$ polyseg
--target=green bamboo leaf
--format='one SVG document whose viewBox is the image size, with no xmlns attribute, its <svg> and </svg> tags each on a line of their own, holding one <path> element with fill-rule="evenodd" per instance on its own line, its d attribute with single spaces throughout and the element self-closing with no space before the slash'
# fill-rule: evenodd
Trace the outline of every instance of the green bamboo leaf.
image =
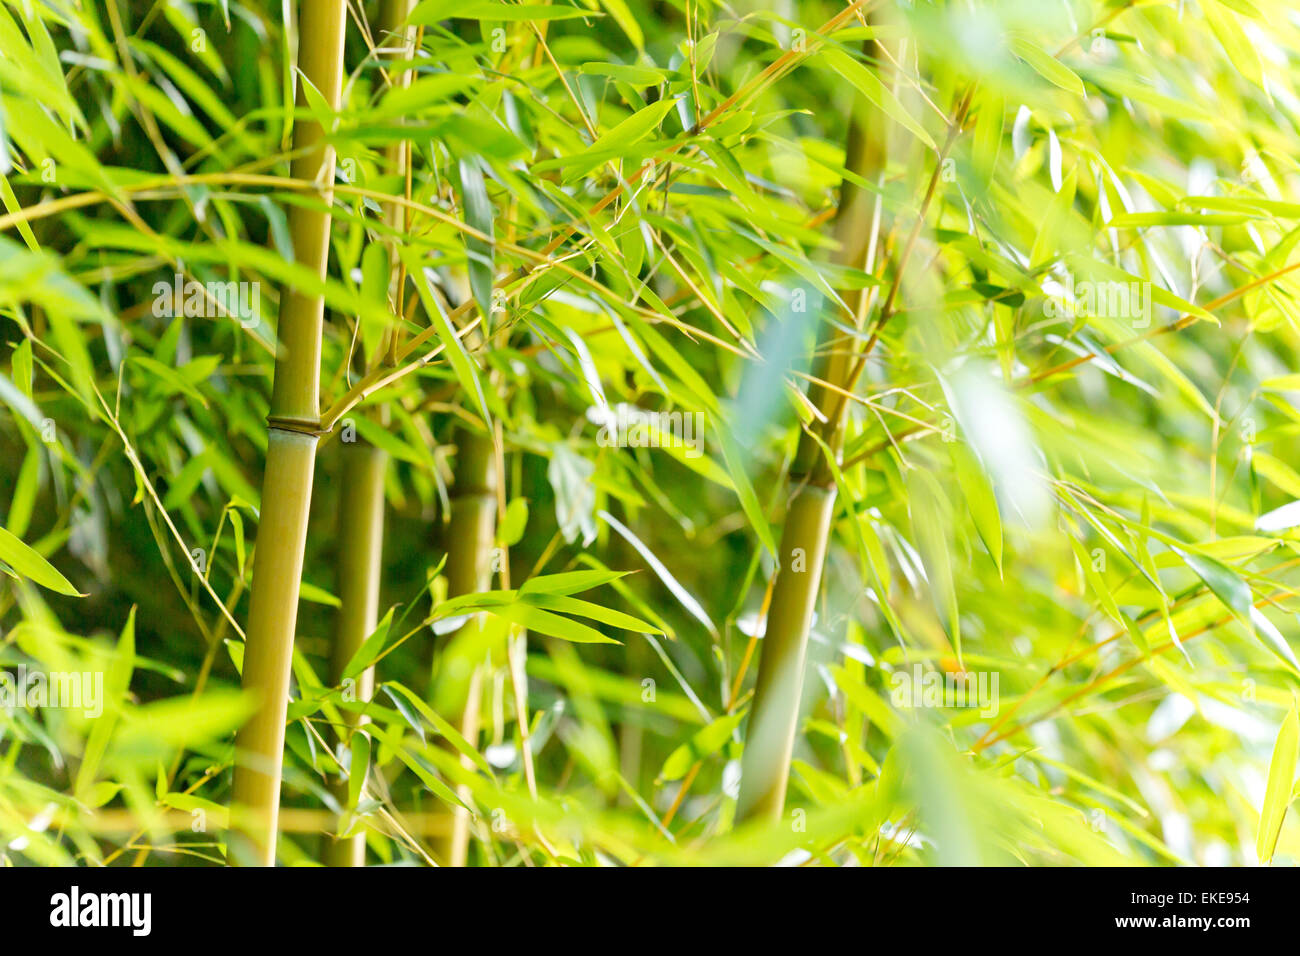
<svg viewBox="0 0 1300 956">
<path fill-rule="evenodd" d="M 643 541 L 621 522 L 607 512 L 601 511 L 598 515 L 637 551 L 683 607 L 713 635 L 717 635 L 717 627 L 698 600 L 680 583 L 663 562 Z"/>
<path fill-rule="evenodd" d="M 402 246 L 399 253 L 415 283 L 427 314 L 434 324 L 446 355 L 461 386 L 474 400 L 486 424 L 491 421 L 485 398 L 476 367 L 464 347 L 459 336 L 429 287 L 427 278 L 424 274 L 424 265 L 417 251 Z"/>
<path fill-rule="evenodd" d="M 1082 277 L 1086 277 L 1093 281 L 1104 280 L 1117 282 L 1122 285 L 1146 283 L 1149 287 L 1152 301 L 1157 304 L 1163 305 L 1181 314 L 1188 314 L 1217 325 L 1219 321 L 1213 314 L 1193 303 L 1174 295 L 1157 282 L 1144 279 L 1101 260 L 1071 253 L 1065 257 L 1072 270 Z"/>
<path fill-rule="evenodd" d="M 1269 199 L 1254 196 L 1238 197 L 1198 196 L 1186 196 L 1178 204 L 1193 207 L 1246 214 L 1250 218 L 1262 218 L 1273 217 L 1291 219 L 1300 218 L 1300 203 Z"/>
<path fill-rule="evenodd" d="M 1215 559 L 1203 555 L 1187 553 L 1177 548 L 1173 548 L 1225 607 L 1229 609 L 1237 619 L 1295 671 L 1298 663 L 1294 653 L 1281 634 L 1264 615 L 1255 608 L 1249 585 L 1234 571 Z"/>
<path fill-rule="evenodd" d="M 13 382 L 28 399 L 32 399 L 33 393 L 33 379 L 34 371 L 31 340 L 25 338 L 14 350 L 12 357 L 12 368 Z"/>
<path fill-rule="evenodd" d="M 147 371 L 149 377 L 159 381 L 168 387 L 171 393 L 182 393 L 192 398 L 204 408 L 208 408 L 208 401 L 189 380 L 175 369 L 162 363 L 151 357 L 137 354 L 132 360 Z"/>
<path fill-rule="evenodd" d="M 1091 590 L 1100 603 L 1103 610 L 1115 621 L 1123 625 L 1140 652 L 1144 654 L 1149 653 L 1149 644 L 1139 627 L 1119 606 L 1112 589 L 1095 565 L 1093 556 L 1087 553 L 1077 539 L 1071 538 L 1071 544 L 1077 561 Z"/>
<path fill-rule="evenodd" d="M 476 77 L 452 73 L 443 73 L 430 75 L 421 75 L 408 86 L 392 86 L 375 109 L 366 111 L 364 115 L 369 120 L 387 116 L 413 117 L 427 108 L 454 100 L 456 96 L 479 83 Z"/>
<path fill-rule="evenodd" d="M 1246 214 L 1230 213 L 1199 213 L 1168 211 L 1122 213 L 1115 216 L 1105 225 L 1109 228 L 1168 226 L 1218 226 L 1239 224 L 1254 218 Z"/>
<path fill-rule="evenodd" d="M 662 634 L 662 630 L 628 614 L 590 602 L 557 594 L 521 594 L 521 599 L 529 605 L 547 610 L 584 617 L 612 626 L 639 633 Z"/>
<path fill-rule="evenodd" d="M 1284 462 L 1277 458 L 1264 452 L 1259 452 L 1251 456 L 1251 466 L 1255 472 L 1289 495 L 1294 498 L 1300 498 L 1300 473 Z"/>
<path fill-rule="evenodd" d="M 836 684 L 844 693 L 851 703 L 869 718 L 873 726 L 880 729 L 889 739 L 894 740 L 904 732 L 907 724 L 891 706 L 859 677 L 840 664 L 830 667 L 830 672 Z"/>
<path fill-rule="evenodd" d="M 1283 822 L 1292 798 L 1297 762 L 1300 757 L 1300 715 L 1294 702 L 1281 723 L 1270 762 L 1263 805 L 1261 809 L 1257 834 L 1256 853 L 1260 864 L 1269 863 L 1273 857 Z"/>
<path fill-rule="evenodd" d="M 1086 95 L 1083 83 L 1079 76 L 1054 57 L 1035 42 L 1025 37 L 1013 37 L 1010 41 L 1010 49 L 1048 82 L 1068 92 L 1081 96 Z"/>
<path fill-rule="evenodd" d="M 488 197 L 483 169 L 473 158 L 460 160 L 458 165 L 461 188 L 461 198 L 467 224 L 486 236 L 486 240 L 470 236 L 465 238 L 471 287 L 482 314 L 485 332 L 489 330 L 492 319 L 492 296 L 495 270 L 494 265 L 494 210 Z"/>
<path fill-rule="evenodd" d="M 33 510 L 39 485 L 41 466 L 41 456 L 37 447 L 29 447 L 25 455 L 16 480 L 6 521 L 7 530 L 16 538 L 21 538 L 27 530 Z"/>
<path fill-rule="evenodd" d="M 947 619 L 949 634 L 959 658 L 961 653 L 960 619 L 947 530 L 950 526 L 951 509 L 936 479 L 927 472 L 914 468 L 907 473 L 908 505 L 914 537 L 923 560 L 935 606 Z"/>
<path fill-rule="evenodd" d="M 421 0 L 407 22 L 414 25 L 433 26 L 446 19 L 454 18 L 499 21 L 536 21 L 559 20 L 604 16 L 599 12 L 562 5 L 537 5 L 494 3 L 489 0 Z"/>
<path fill-rule="evenodd" d="M 1259 517 L 1255 522 L 1254 526 L 1256 530 L 1271 532 L 1282 532 L 1300 525 L 1300 500 L 1294 500 Z"/>
<path fill-rule="evenodd" d="M 822 50 L 822 55 L 833 69 L 862 93 L 869 101 L 907 129 L 929 148 L 936 149 L 936 143 L 923 127 L 907 110 L 894 94 L 876 76 L 872 71 L 836 48 L 828 46 Z"/>
<path fill-rule="evenodd" d="M 383 685 L 385 690 L 396 702 L 398 695 L 417 711 L 422 718 L 439 734 L 445 738 L 456 750 L 472 762 L 489 777 L 493 776 L 492 768 L 484 758 L 452 724 L 437 714 L 424 700 L 404 686 L 394 681 L 388 681 Z"/>
<path fill-rule="evenodd" d="M 41 555 L 8 531 L 0 527 L 0 559 L 19 574 L 44 587 L 62 594 L 79 597 L 88 596 L 77 591 L 69 581 Z"/>
<path fill-rule="evenodd" d="M 223 642 L 232 663 L 237 673 L 242 676 L 243 670 L 243 663 L 245 646 L 243 641 L 226 638 Z"/>
<path fill-rule="evenodd" d="M 1300 391 L 1300 373 L 1292 373 L 1292 374 L 1270 378 L 1259 383 L 1262 390 L 1279 392 L 1292 391 Z"/>
<path fill-rule="evenodd" d="M 116 646 L 105 677 L 103 693 L 103 712 L 93 725 L 88 736 L 74 785 L 74 792 L 80 796 L 87 795 L 95 781 L 121 711 L 121 703 L 128 691 L 135 664 L 135 630 L 136 608 L 132 606 Z"/>
<path fill-rule="evenodd" d="M 117 761 L 154 763 L 159 755 L 179 746 L 196 747 L 219 739 L 232 732 L 252 714 L 257 705 L 251 694 L 239 690 L 211 689 L 201 696 L 193 699 L 187 696 L 156 701 L 123 713 L 120 728 L 110 747 L 110 758 Z"/>
<path fill-rule="evenodd" d="M 498 539 L 504 547 L 510 547 L 518 543 L 525 534 L 530 511 L 528 499 L 521 497 L 511 498 L 507 506 L 505 515 L 498 531 Z"/>
<path fill-rule="evenodd" d="M 822 451 L 823 457 L 835 481 L 841 504 L 846 510 L 858 541 L 860 555 L 870 573 L 875 589 L 876 604 L 900 642 L 905 641 L 903 625 L 889 600 L 892 584 L 892 573 L 879 536 L 869 514 L 860 514 L 855 507 L 855 495 L 837 461 L 834 453 L 824 440 L 814 432 L 810 432 Z"/>
<path fill-rule="evenodd" d="M 644 33 L 637 15 L 633 13 L 624 0 L 600 0 L 601 4 L 624 32 L 628 39 L 637 50 L 643 50 L 645 43 Z"/>
<path fill-rule="evenodd" d="M 437 777 L 426 763 L 406 747 L 398 733 L 386 730 L 376 723 L 367 726 L 367 732 L 375 736 L 410 769 L 431 792 L 444 802 L 453 806 L 469 808 L 446 783 Z"/>
<path fill-rule="evenodd" d="M 370 740 L 365 731 L 352 733 L 349 743 L 350 760 L 348 770 L 348 789 L 347 806 L 351 808 L 358 806 L 370 763 Z"/>
<path fill-rule="evenodd" d="M 622 572 L 595 570 L 585 570 L 538 576 L 534 576 L 523 583 L 518 592 L 520 596 L 535 594 L 567 595 L 585 591 L 601 586 L 624 577 L 629 572 Z"/>
<path fill-rule="evenodd" d="M 494 615 L 529 630 L 577 643 L 597 643 L 622 644 L 589 626 L 528 604 L 515 603 L 487 609 Z"/>
<path fill-rule="evenodd" d="M 951 451 L 956 475 L 969 513 L 980 537 L 998 569 L 999 576 L 1002 575 L 1003 544 L 1001 519 L 996 498 L 991 484 L 981 465 L 972 453 L 961 443 L 951 443 Z"/>
<path fill-rule="evenodd" d="M 1291 666 L 1292 672 L 1300 674 L 1300 664 L 1294 652 L 1280 631 L 1261 610 L 1251 605 L 1249 616 L 1254 632 L 1258 636 L 1280 657 Z"/>
<path fill-rule="evenodd" d="M 163 500 L 163 508 L 170 510 L 176 508 L 191 499 L 204 475 L 210 470 L 210 462 L 217 454 L 212 448 L 189 460 L 169 483 L 168 491 Z"/>
<path fill-rule="evenodd" d="M 664 99 L 646 106 L 604 133 L 586 149 L 576 153 L 536 163 L 532 168 L 534 174 L 560 169 L 566 170 L 565 177 L 567 183 L 586 175 L 604 163 L 625 156 L 632 147 L 646 138 L 656 129 L 675 104 L 675 99 Z"/>
<path fill-rule="evenodd" d="M 392 458 L 422 467 L 436 467 L 433 455 L 428 447 L 421 441 L 410 441 L 397 433 L 401 425 L 395 422 L 387 426 L 363 416 L 357 416 L 349 419 L 354 425 L 359 436 L 367 443 L 389 454 Z"/>
<path fill-rule="evenodd" d="M 1064 179 L 1060 188 L 1052 199 L 1040 228 L 1035 238 L 1030 257 L 1031 264 L 1039 266 L 1056 253 L 1063 232 L 1069 220 L 1076 194 L 1077 184 L 1077 169 L 1071 169 Z"/>
<path fill-rule="evenodd" d="M 740 450 L 731 436 L 728 424 L 715 419 L 714 434 L 722 451 L 725 464 L 743 511 L 762 544 L 773 557 L 777 556 L 777 546 L 763 509 L 748 475 Z"/>
<path fill-rule="evenodd" d="M 24 420 L 35 429 L 41 428 L 43 421 L 42 414 L 30 396 L 15 386 L 0 372 L 0 399 L 14 411 L 20 419 Z"/>
<path fill-rule="evenodd" d="M 380 654 L 388 639 L 395 608 L 390 607 L 376 627 L 357 650 L 345 667 L 342 674 L 343 680 L 355 678 L 373 664 Z"/>
<path fill-rule="evenodd" d="M 268 197 L 262 196 L 257 199 L 259 207 L 267 219 L 269 231 L 276 251 L 287 261 L 295 261 L 294 246 L 285 211 Z"/>
<path fill-rule="evenodd" d="M 221 804 L 198 795 L 178 792 L 165 792 L 158 797 L 158 801 L 164 806 L 183 811 L 192 814 L 196 811 L 203 811 L 206 825 L 214 829 L 223 830 L 229 825 L 229 809 Z"/>
<path fill-rule="evenodd" d="M 146 55 L 164 69 L 168 77 L 215 122 L 219 128 L 228 129 L 237 125 L 239 121 L 224 103 L 218 92 L 214 90 L 182 60 L 160 46 L 144 39 L 134 37 L 129 40 L 130 47 Z"/>
<path fill-rule="evenodd" d="M 1237 15 L 1218 0 L 1205 0 L 1200 9 L 1233 65 L 1248 81 L 1261 88 L 1265 88 L 1262 66 L 1258 50 L 1237 19 Z"/>
<path fill-rule="evenodd" d="M 322 587 L 303 581 L 300 585 L 299 595 L 302 600 L 331 607 L 338 607 L 342 605 L 340 599 Z"/>
<path fill-rule="evenodd" d="M 688 741 L 677 748 L 667 758 L 659 775 L 662 781 L 671 781 L 681 779 L 689 770 L 693 764 L 714 754 L 725 745 L 746 715 L 747 710 L 740 710 L 735 713 L 721 716 L 694 734 Z"/>
<path fill-rule="evenodd" d="M 1217 560 L 1201 555 L 1186 552 L 1176 548 L 1172 548 L 1202 581 L 1224 606 L 1243 622 L 1249 622 L 1252 599 L 1250 588 L 1242 578 L 1231 569 Z"/>
<path fill-rule="evenodd" d="M 600 62 L 584 63 L 579 69 L 579 74 L 588 75 L 605 76 L 638 87 L 654 86 L 667 80 L 670 75 L 668 71 L 644 67 Z"/>
<path fill-rule="evenodd" d="M 22 208 L 7 177 L 9 171 L 8 148 L 5 138 L 2 102 L 0 104 L 0 200 L 9 214 L 16 214 Z M 29 223 L 21 220 L 16 227 L 27 246 L 32 252 L 39 253 L 41 250 Z"/>
<path fill-rule="evenodd" d="M 440 602 L 432 615 L 433 619 L 441 619 L 460 615 L 471 612 L 506 606 L 516 602 L 518 598 L 518 591 L 512 589 L 503 591 L 487 591 L 463 595 Z"/>
<path fill-rule="evenodd" d="M 240 578 L 245 575 L 245 531 L 242 516 L 237 509 L 232 508 L 227 512 L 231 523 L 235 542 L 237 564 Z"/>
</svg>

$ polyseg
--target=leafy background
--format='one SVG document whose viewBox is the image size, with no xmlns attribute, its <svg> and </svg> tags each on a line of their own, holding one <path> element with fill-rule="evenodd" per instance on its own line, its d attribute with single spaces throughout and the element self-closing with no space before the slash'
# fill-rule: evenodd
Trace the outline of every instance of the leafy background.
<svg viewBox="0 0 1300 956">
<path fill-rule="evenodd" d="M 1299 15 L 1287 2 L 747 2 L 596 0 L 540 6 L 423 0 L 418 58 L 394 64 L 368 2 L 350 5 L 343 109 L 293 110 L 295 32 L 284 4 L 9 0 L 0 5 L 0 498 L 0 666 L 104 672 L 106 713 L 0 709 L 0 857 L 11 864 L 219 863 L 235 729 L 250 711 L 237 676 L 257 527 L 279 289 L 320 287 L 294 265 L 284 210 L 320 198 L 288 175 L 293 121 L 320 117 L 338 154 L 321 403 L 338 420 L 318 463 L 290 710 L 280 860 L 315 862 L 323 834 L 361 828 L 373 862 L 437 862 L 458 785 L 475 813 L 471 863 L 1232 864 L 1295 860 L 1300 836 L 1285 815 L 1294 784 L 1300 414 L 1295 317 Z M 834 534 L 813 629 L 789 799 L 780 824 L 733 827 L 736 779 L 775 549 L 817 336 L 845 289 L 897 292 L 851 400 Z M 345 426 L 389 454 L 382 624 L 356 664 L 376 661 L 381 689 L 347 750 L 354 786 L 341 819 L 332 729 L 351 702 L 325 679 L 335 604 L 337 444 Z M 557 623 L 523 593 L 449 603 L 441 570 L 458 430 L 491 431 L 502 453 L 499 589 L 582 596 Z M 881 213 L 881 256 L 874 271 L 832 265 L 834 216 L 854 111 L 882 153 L 880 181 L 859 181 Z M 383 198 L 408 194 L 385 148 L 411 141 L 410 199 L 395 238 L 410 273 L 403 374 L 362 397 L 389 322 Z M 600 446 L 592 411 L 624 404 L 705 415 L 704 451 Z M 891 678 L 913 666 L 998 675 L 1000 712 L 899 706 Z M 157 314 L 155 283 L 259 282 L 261 320 Z M 1147 318 L 1067 309 L 1071 280 L 1150 284 Z M 464 705 L 467 661 L 491 656 L 480 734 L 464 741 L 446 720 Z M 487 607 L 485 628 L 449 639 L 447 620 Z M 529 631 L 523 671 L 508 658 L 510 627 Z M 473 298 L 477 329 L 437 318 Z"/>
</svg>

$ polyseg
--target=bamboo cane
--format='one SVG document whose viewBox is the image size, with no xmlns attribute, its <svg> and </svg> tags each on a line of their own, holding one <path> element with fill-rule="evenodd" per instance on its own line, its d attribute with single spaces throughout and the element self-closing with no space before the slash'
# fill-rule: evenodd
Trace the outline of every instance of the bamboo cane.
<svg viewBox="0 0 1300 956">
<path fill-rule="evenodd" d="M 837 491 L 823 445 L 838 459 L 842 447 L 845 404 L 837 390 L 813 383 L 807 397 L 825 416 L 817 432 L 802 432 L 788 478 L 792 491 L 780 545 L 779 564 L 766 624 L 742 764 L 742 773 L 736 813 L 737 821 L 779 819 L 783 810 L 797 726 L 809 631 L 827 551 Z M 835 223 L 837 264 L 871 269 L 879 220 L 879 203 L 850 177 L 843 181 Z M 824 323 L 819 332 L 815 378 L 841 388 L 849 387 L 857 340 L 841 327 Z M 861 179 L 874 179 L 884 165 L 883 136 L 870 136 L 857 111 L 849 125 L 845 167 Z M 842 295 L 860 328 L 872 299 L 867 290 L 854 290 Z"/>
<path fill-rule="evenodd" d="M 384 523 L 384 479 L 387 463 L 387 453 L 366 443 L 356 442 L 342 445 L 340 454 L 342 459 L 338 530 L 338 594 L 340 605 L 331 661 L 331 685 L 341 686 L 345 668 L 377 624 Z M 363 866 L 365 857 L 365 834 L 359 833 L 349 837 L 329 840 L 326 849 L 326 864 L 332 866 Z M 357 701 L 371 701 L 374 688 L 374 667 L 367 667 L 357 678 L 353 690 Z M 346 746 L 351 734 L 366 720 L 359 714 L 344 710 L 339 735 L 341 745 Z M 339 783 L 336 791 L 341 803 L 346 799 L 348 788 L 346 778 Z"/>
<path fill-rule="evenodd" d="M 232 864 L 274 865 L 278 809 L 292 653 L 319 426 L 319 381 L 324 297 L 283 290 L 278 331 L 281 348 L 276 360 L 255 567 L 243 667 L 243 688 L 254 693 L 258 708 L 237 734 L 232 799 L 232 829 L 228 857 Z M 335 155 L 319 123 L 301 119 L 294 128 L 292 176 L 319 183 L 326 210 L 290 206 L 289 226 L 297 262 L 324 278 L 327 267 Z M 344 0 L 316 0 L 299 4 L 299 67 L 306 78 L 336 110 L 340 99 L 346 12 Z M 308 105 L 302 84 L 296 97 L 300 108 Z"/>
<path fill-rule="evenodd" d="M 448 531 L 448 556 L 446 568 L 449 597 L 489 590 L 493 575 L 492 556 L 495 545 L 497 506 L 497 476 L 493 441 L 489 434 L 461 428 L 457 438 L 458 456 L 451 498 L 451 514 Z M 480 662 L 473 669 L 467 688 L 460 723 L 461 734 L 473 744 L 479 733 L 479 712 L 486 665 Z M 443 856 L 449 866 L 464 866 L 467 862 L 471 818 L 464 806 L 453 809 L 453 829 L 443 848 Z M 476 617 L 461 629 L 481 626 Z M 469 792 L 462 787 L 460 798 L 466 800 Z"/>
<path fill-rule="evenodd" d="M 338 595 L 341 602 L 331 660 L 332 685 L 338 686 L 343 680 L 343 670 L 377 623 L 383 539 L 384 479 L 388 455 L 364 442 L 343 445 L 338 524 Z M 381 45 L 390 50 L 395 40 L 397 57 L 405 65 L 414 58 L 416 28 L 406 25 L 416 0 L 382 0 L 378 21 Z M 366 837 L 360 833 L 344 839 L 328 839 L 324 861 L 331 866 L 364 866 Z M 391 267 L 389 298 L 395 315 L 402 312 L 400 296 L 404 276 L 396 252 L 398 237 L 386 237 Z M 401 176 L 409 176 L 409 141 L 400 139 L 385 148 L 387 167 Z M 405 230 L 405 208 L 396 202 L 383 205 L 384 224 L 399 232 Z M 374 668 L 367 668 L 359 677 L 354 690 L 358 701 L 369 701 L 373 696 Z M 347 712 L 339 734 L 340 753 L 362 720 Z M 411 72 L 404 65 L 391 81 L 395 88 L 409 87 Z M 347 777 L 339 781 L 335 792 L 342 806 L 348 794 Z M 397 326 L 390 331 L 389 350 L 397 346 Z"/>
<path fill-rule="evenodd" d="M 417 28 L 407 25 L 416 0 L 382 0 L 379 21 L 381 40 L 386 47 L 395 41 L 399 59 L 403 64 L 391 81 L 392 86 L 399 89 L 409 87 L 413 73 L 408 65 L 415 57 Z M 407 232 L 410 209 L 397 202 L 383 204 L 384 223 L 394 230 L 386 240 L 391 267 L 389 295 L 395 315 L 403 315 L 403 290 L 406 274 L 404 265 L 400 263 L 398 253 L 399 234 Z M 401 138 L 385 147 L 386 166 L 404 179 L 405 198 L 410 198 L 411 170 L 411 145 L 409 139 Z M 385 351 L 388 364 L 396 366 L 401 337 L 401 323 L 397 321 L 389 331 Z"/>
<path fill-rule="evenodd" d="M 741 787 L 737 807 L 737 820 L 780 818 L 784 804 L 789 767 L 792 759 L 809 629 L 819 587 L 836 495 L 834 488 L 809 483 L 796 492 L 789 509 L 780 545 L 783 562 L 778 573 L 769 610 L 742 765 Z"/>
</svg>

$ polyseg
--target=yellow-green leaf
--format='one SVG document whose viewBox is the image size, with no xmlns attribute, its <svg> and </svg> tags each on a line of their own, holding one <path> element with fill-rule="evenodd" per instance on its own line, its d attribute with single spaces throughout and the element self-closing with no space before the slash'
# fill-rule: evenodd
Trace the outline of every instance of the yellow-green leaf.
<svg viewBox="0 0 1300 956">
<path fill-rule="evenodd" d="M 1278 733 L 1270 763 L 1263 805 L 1261 810 L 1256 848 L 1257 856 L 1261 863 L 1270 862 L 1274 854 L 1278 838 L 1291 798 L 1297 760 L 1300 755 L 1300 717 L 1294 704 L 1283 721 Z"/>
</svg>

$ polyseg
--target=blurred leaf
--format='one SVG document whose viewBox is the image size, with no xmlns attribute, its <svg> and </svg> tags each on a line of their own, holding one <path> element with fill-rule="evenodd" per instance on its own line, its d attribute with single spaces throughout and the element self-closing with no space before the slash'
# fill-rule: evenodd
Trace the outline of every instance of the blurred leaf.
<svg viewBox="0 0 1300 956">
<path fill-rule="evenodd" d="M 659 776 L 666 781 L 677 780 L 684 776 L 693 764 L 715 753 L 725 745 L 746 715 L 747 711 L 741 710 L 733 714 L 723 715 L 696 733 L 686 742 L 673 751 L 665 762 Z"/>
<path fill-rule="evenodd" d="M 1294 703 L 1284 718 L 1278 733 L 1269 766 L 1263 805 L 1261 809 L 1255 854 L 1262 865 L 1272 860 L 1283 821 L 1292 799 L 1292 790 L 1297 761 L 1300 756 L 1300 718 Z"/>
</svg>

